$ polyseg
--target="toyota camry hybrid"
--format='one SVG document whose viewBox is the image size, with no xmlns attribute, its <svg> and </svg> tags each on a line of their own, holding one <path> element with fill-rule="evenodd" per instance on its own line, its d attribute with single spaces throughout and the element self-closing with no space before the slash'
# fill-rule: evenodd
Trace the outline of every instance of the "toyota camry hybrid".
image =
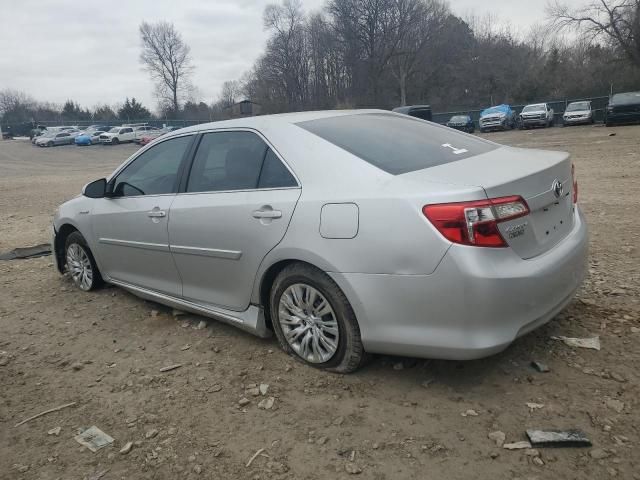
<svg viewBox="0 0 640 480">
<path fill-rule="evenodd" d="M 548 322 L 570 302 L 584 276 L 587 253 L 587 226 L 578 204 L 578 189 L 573 165 L 567 153 L 507 147 L 410 116 L 375 110 L 297 113 L 237 119 L 185 128 L 162 136 L 134 154 L 110 176 L 85 185 L 82 195 L 63 204 L 56 212 L 53 228 L 53 247 L 58 268 L 84 292 L 108 282 L 147 299 L 226 322 L 264 338 L 274 332 L 284 351 L 310 365 L 338 372 L 355 371 L 368 353 L 462 360 L 484 357 L 503 350 L 517 338 Z"/>
</svg>

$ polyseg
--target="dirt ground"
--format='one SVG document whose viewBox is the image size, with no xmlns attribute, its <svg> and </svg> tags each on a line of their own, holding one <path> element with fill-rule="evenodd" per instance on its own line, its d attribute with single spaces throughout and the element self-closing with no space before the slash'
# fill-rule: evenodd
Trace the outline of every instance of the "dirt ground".
<svg viewBox="0 0 640 480">
<path fill-rule="evenodd" d="M 376 356 L 359 372 L 346 376 L 325 373 L 299 364 L 280 351 L 275 340 L 262 340 L 212 320 L 190 315 L 174 317 L 171 311 L 113 287 L 82 294 L 54 269 L 51 257 L 0 262 L 0 434 L 0 479 L 337 479 L 355 476 L 370 479 L 563 479 L 640 478 L 639 442 L 640 318 L 640 222 L 640 126 L 609 128 L 591 126 L 490 134 L 488 138 L 511 145 L 571 151 L 580 181 L 580 202 L 589 220 L 591 245 L 589 278 L 571 305 L 547 325 L 521 339 L 500 355 L 474 362 L 429 361 Z M 52 215 L 57 205 L 79 193 L 83 184 L 108 173 L 135 150 L 133 146 L 37 148 L 22 140 L 0 142 L 0 252 L 48 241 Z M 593 442 L 593 448 L 510 450 L 498 447 L 487 434 L 502 430 L 508 442 L 524 441 L 526 428 L 581 428 Z M 76 442 L 73 436 L 93 424 L 116 440 L 95 454 Z M 559 334 L 571 337 L 600 336 L 601 351 L 573 348 L 550 338 Z M 75 405 L 14 427 L 20 420 L 72 401 Z M 549 365 L 550 373 L 540 373 L 529 366 L 533 359 Z M 159 369 L 179 362 L 183 367 L 164 373 Z M 129 454 L 119 453 L 126 442 L 134 442 Z M 268 384 L 265 396 L 254 387 Z"/>
</svg>

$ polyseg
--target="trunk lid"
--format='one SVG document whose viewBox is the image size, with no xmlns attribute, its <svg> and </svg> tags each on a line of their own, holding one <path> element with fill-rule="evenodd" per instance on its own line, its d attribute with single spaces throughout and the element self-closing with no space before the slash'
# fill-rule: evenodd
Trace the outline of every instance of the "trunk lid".
<svg viewBox="0 0 640 480">
<path fill-rule="evenodd" d="M 449 183 L 455 185 L 477 186 L 483 188 L 488 198 L 493 198 L 518 195 L 525 199 L 530 209 L 530 215 L 498 224 L 505 240 L 514 251 L 524 259 L 532 258 L 549 250 L 567 236 L 573 227 L 573 211 L 571 163 L 568 153 L 504 147 L 487 153 L 403 175 L 406 179 Z"/>
</svg>

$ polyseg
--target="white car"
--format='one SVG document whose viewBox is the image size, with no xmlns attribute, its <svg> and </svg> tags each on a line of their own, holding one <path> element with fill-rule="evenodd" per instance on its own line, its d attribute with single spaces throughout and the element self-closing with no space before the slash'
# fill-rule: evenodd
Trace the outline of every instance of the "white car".
<svg viewBox="0 0 640 480">
<path fill-rule="evenodd" d="M 160 130 L 158 128 L 146 125 L 142 126 L 134 127 L 134 137 L 133 142 L 135 143 L 139 143 L 142 138 L 150 133 L 155 132 Z"/>
<path fill-rule="evenodd" d="M 581 124 L 594 124 L 594 113 L 592 109 L 592 105 L 590 101 L 579 101 L 577 102 L 573 102 L 568 105 L 563 115 L 563 123 L 565 126 Z"/>
<path fill-rule="evenodd" d="M 536 126 L 545 127 L 549 127 L 553 126 L 554 120 L 554 110 L 546 103 L 542 103 L 538 104 L 534 104 L 525 106 L 520 115 L 520 122 L 521 128 L 526 129 Z"/>
<path fill-rule="evenodd" d="M 131 142 L 135 139 L 134 128 L 132 127 L 115 127 L 107 132 L 100 135 L 99 139 L 101 144 L 111 144 L 115 145 L 121 143 Z"/>
</svg>

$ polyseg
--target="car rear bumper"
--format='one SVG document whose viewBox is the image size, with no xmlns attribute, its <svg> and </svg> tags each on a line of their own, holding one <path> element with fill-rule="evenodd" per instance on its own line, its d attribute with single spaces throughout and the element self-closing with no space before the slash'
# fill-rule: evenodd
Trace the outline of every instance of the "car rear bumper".
<svg viewBox="0 0 640 480">
<path fill-rule="evenodd" d="M 530 260 L 523 260 L 510 249 L 481 249 L 457 245 L 451 247 L 434 273 L 430 275 L 380 275 L 349 273 L 334 273 L 330 274 L 347 295 L 359 321 L 363 343 L 367 352 L 376 353 L 457 360 L 481 358 L 501 351 L 516 339 L 549 321 L 569 303 L 584 278 L 588 249 L 588 236 L 586 224 L 581 213 L 576 208 L 574 229 L 564 240 L 550 250 Z"/>
</svg>

